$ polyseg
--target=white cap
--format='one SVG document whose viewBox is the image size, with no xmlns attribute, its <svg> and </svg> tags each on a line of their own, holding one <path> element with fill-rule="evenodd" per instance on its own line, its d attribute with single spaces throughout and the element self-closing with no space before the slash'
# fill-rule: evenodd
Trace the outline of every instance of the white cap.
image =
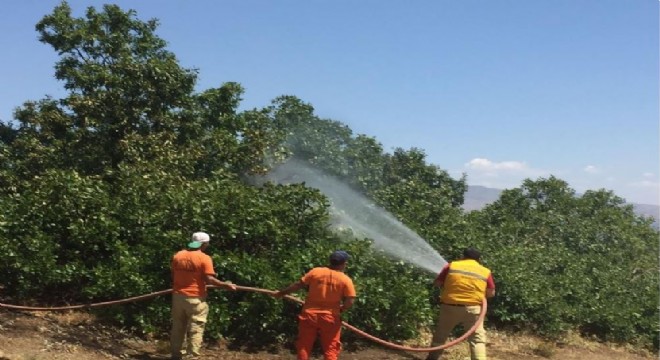
<svg viewBox="0 0 660 360">
<path fill-rule="evenodd" d="M 207 233 L 203 232 L 196 232 L 192 234 L 192 239 L 191 241 L 203 243 L 207 243 L 210 241 L 210 237 Z"/>
<path fill-rule="evenodd" d="M 188 247 L 192 249 L 196 249 L 200 247 L 205 243 L 209 243 L 210 239 L 210 237 L 207 233 L 203 232 L 194 232 L 192 236 L 191 242 L 188 243 Z"/>
</svg>

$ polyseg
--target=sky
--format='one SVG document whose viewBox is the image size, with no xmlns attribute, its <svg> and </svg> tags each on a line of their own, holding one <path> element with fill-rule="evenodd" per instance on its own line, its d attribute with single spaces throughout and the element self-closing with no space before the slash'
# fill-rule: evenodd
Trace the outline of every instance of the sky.
<svg viewBox="0 0 660 360">
<path fill-rule="evenodd" d="M 577 192 L 605 188 L 633 203 L 660 204 L 659 4 L 658 0 L 496 0 L 421 0 L 411 1 L 297 0 L 198 0 L 194 1 L 130 0 L 111 2 L 125 9 L 135 9 L 142 20 L 157 18 L 161 24 L 157 32 L 184 67 L 199 69 L 198 92 L 234 80 L 246 88 L 241 109 L 263 108 L 279 95 L 294 95 L 313 105 L 319 117 L 344 122 L 357 134 L 375 137 L 389 153 L 396 148 L 424 150 L 429 161 L 457 178 L 466 173 L 468 184 L 502 189 L 519 187 L 524 179 L 554 176 L 564 180 Z M 1 66 L 0 71 L 0 121 L 11 121 L 14 109 L 26 101 L 66 95 L 61 83 L 55 80 L 53 67 L 58 58 L 52 48 L 39 42 L 34 25 L 60 2 L 52 0 L 23 0 L 4 7 L 0 15 Z M 82 16 L 87 6 L 99 7 L 111 1 L 69 0 L 75 16 Z"/>
</svg>

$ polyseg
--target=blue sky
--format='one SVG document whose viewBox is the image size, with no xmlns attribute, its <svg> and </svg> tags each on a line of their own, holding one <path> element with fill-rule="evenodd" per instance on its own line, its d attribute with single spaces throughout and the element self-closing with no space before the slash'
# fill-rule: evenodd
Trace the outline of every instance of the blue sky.
<svg viewBox="0 0 660 360">
<path fill-rule="evenodd" d="M 518 187 L 523 179 L 556 176 L 567 181 L 578 192 L 606 187 L 631 202 L 658 204 L 660 199 L 659 90 L 659 2 L 655 0 L 493 0 L 376 1 L 372 0 L 295 1 L 287 0 L 183 1 L 144 0 L 112 2 L 136 10 L 141 19 L 158 18 L 162 22 L 157 34 L 166 39 L 183 66 L 199 69 L 199 91 L 232 80 L 246 87 L 242 108 L 264 107 L 280 94 L 294 95 L 313 105 L 320 117 L 343 121 L 357 133 L 375 137 L 389 153 L 396 147 L 425 149 L 428 161 L 458 177 L 466 172 L 469 184 L 501 188 Z M 62 86 L 53 78 L 54 50 L 39 42 L 33 26 L 59 2 L 50 0 L 25 0 L 5 6 L 0 14 L 0 44 L 3 51 L 0 72 L 0 120 L 10 121 L 13 109 L 27 100 L 41 99 L 46 95 L 63 96 Z M 108 1 L 69 1 L 75 13 L 81 15 L 87 6 L 99 6 Z"/>
</svg>

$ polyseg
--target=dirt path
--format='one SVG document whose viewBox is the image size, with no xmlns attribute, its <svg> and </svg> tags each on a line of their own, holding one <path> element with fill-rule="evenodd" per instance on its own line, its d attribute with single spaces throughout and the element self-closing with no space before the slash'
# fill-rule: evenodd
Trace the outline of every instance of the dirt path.
<svg viewBox="0 0 660 360">
<path fill-rule="evenodd" d="M 93 360 L 110 359 L 163 360 L 168 359 L 167 341 L 137 339 L 125 332 L 115 329 L 99 326 L 92 317 L 84 313 L 54 314 L 36 313 L 32 314 L 0 311 L 0 360 Z M 565 360 L 639 360 L 658 359 L 657 355 L 607 346 L 603 344 L 576 339 L 563 345 L 552 344 L 533 337 L 523 336 L 513 336 L 502 333 L 490 332 L 489 359 L 494 360 L 558 359 Z M 229 350 L 220 344 L 208 344 L 203 359 L 257 360 L 272 359 L 295 359 L 295 355 L 287 348 L 272 352 L 263 351 L 253 352 Z M 423 359 L 426 354 L 390 351 L 378 346 L 365 345 L 348 344 L 349 350 L 343 352 L 341 358 L 348 360 L 356 360 Z M 469 359 L 467 344 L 460 344 L 447 352 L 443 360 L 460 360 Z M 314 359 L 323 359 L 319 355 Z"/>
</svg>

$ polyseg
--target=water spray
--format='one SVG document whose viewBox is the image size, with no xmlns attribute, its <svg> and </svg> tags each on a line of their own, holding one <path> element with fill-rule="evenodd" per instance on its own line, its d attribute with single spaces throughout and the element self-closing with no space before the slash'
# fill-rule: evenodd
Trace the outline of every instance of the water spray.
<svg viewBox="0 0 660 360">
<path fill-rule="evenodd" d="M 398 220 L 390 213 L 340 181 L 300 161 L 292 160 L 278 167 L 268 174 L 267 178 L 275 183 L 284 185 L 303 182 L 308 186 L 319 190 L 328 197 L 331 203 L 330 213 L 333 220 L 333 226 L 338 229 L 349 229 L 357 236 L 362 236 L 372 240 L 375 248 L 382 250 L 387 254 L 408 263 L 419 267 L 435 275 L 448 262 L 421 237 Z"/>
</svg>

